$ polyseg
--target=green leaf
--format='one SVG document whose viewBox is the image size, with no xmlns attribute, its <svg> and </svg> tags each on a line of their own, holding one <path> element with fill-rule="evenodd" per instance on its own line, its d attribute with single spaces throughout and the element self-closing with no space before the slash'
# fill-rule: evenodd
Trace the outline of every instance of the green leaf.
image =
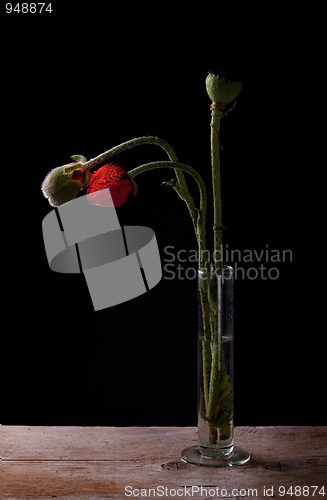
<svg viewBox="0 0 327 500">
<path fill-rule="evenodd" d="M 81 155 L 72 155 L 71 158 L 80 163 L 86 163 L 87 159 L 86 160 L 85 156 Z"/>
</svg>

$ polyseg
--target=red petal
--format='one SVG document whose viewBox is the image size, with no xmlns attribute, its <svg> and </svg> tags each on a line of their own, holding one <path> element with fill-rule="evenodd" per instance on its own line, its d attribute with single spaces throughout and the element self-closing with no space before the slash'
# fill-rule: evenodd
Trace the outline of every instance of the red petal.
<svg viewBox="0 0 327 500">
<path fill-rule="evenodd" d="M 126 174 L 126 170 L 121 166 L 114 164 L 109 164 L 103 166 L 93 174 L 87 189 L 87 195 L 109 188 L 112 198 L 113 206 L 117 207 L 122 205 L 127 202 L 134 190 L 133 184 Z M 100 197 L 102 198 L 89 196 L 89 201 L 102 206 L 108 206 L 108 198 Z"/>
</svg>

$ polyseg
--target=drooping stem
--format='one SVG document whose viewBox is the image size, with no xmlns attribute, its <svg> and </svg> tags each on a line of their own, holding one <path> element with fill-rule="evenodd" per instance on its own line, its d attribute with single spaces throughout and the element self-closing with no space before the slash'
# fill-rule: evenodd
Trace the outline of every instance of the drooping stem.
<svg viewBox="0 0 327 500">
<path fill-rule="evenodd" d="M 167 153 L 170 159 L 177 161 L 176 159 L 177 157 L 172 147 L 165 141 L 157 137 L 149 136 L 144 136 L 135 138 L 120 144 L 89 160 L 83 165 L 84 169 L 88 169 L 92 168 L 97 165 L 124 151 L 131 149 L 139 145 L 150 144 L 158 145 L 164 149 Z"/>
<path fill-rule="evenodd" d="M 122 152 L 133 148 L 140 145 L 157 145 L 164 149 L 171 161 L 178 162 L 178 158 L 172 147 L 165 141 L 160 138 L 152 136 L 144 136 L 132 139 L 114 147 L 92 159 L 91 159 L 83 164 L 83 169 L 88 170 Z M 177 178 L 177 182 L 173 187 L 180 197 L 186 202 L 195 230 L 196 230 L 196 222 L 197 215 L 194 201 L 189 191 L 183 172 L 179 169 L 175 169 L 175 173 Z"/>
<path fill-rule="evenodd" d="M 220 131 L 220 123 L 225 106 L 221 104 L 212 103 L 210 107 L 212 120 L 210 124 L 211 128 L 211 153 L 212 175 L 213 196 L 214 210 L 214 261 L 215 271 L 219 276 L 222 272 L 222 261 L 221 257 L 222 235 L 222 212 L 221 189 L 220 162 L 220 155 L 219 151 L 220 147 L 220 139 L 219 135 Z"/>
<path fill-rule="evenodd" d="M 158 161 L 141 165 L 128 172 L 129 176 L 133 179 L 140 174 L 147 171 L 159 168 L 171 168 L 187 173 L 193 177 L 199 188 L 200 197 L 199 204 L 199 208 L 194 210 L 197 215 L 195 219 L 196 225 L 195 225 L 198 244 L 199 256 L 199 266 L 202 266 L 202 260 L 205 256 L 206 242 L 206 224 L 207 202 L 207 190 L 204 181 L 199 173 L 191 167 L 183 163 L 171 161 Z"/>
<path fill-rule="evenodd" d="M 205 255 L 206 245 L 206 227 L 207 205 L 207 194 L 205 184 L 198 172 L 184 164 L 185 169 L 181 167 L 182 164 L 177 165 L 178 161 L 177 155 L 171 146 L 165 141 L 157 137 L 151 136 L 144 136 L 132 139 L 114 147 L 82 164 L 84 170 L 88 170 L 118 154 L 140 145 L 150 144 L 159 146 L 164 149 L 173 164 L 166 163 L 160 167 L 174 168 L 177 180 L 178 181 L 169 183 L 176 191 L 180 198 L 184 200 L 188 208 L 194 228 L 198 244 L 199 254 L 199 269 L 205 267 L 206 263 Z M 196 208 L 194 201 L 190 193 L 184 176 L 184 172 L 188 173 L 194 177 L 199 186 L 200 192 L 200 209 Z M 141 166 L 128 173 L 135 176 L 144 171 L 159 167 L 154 163 L 146 166 Z"/>
<path fill-rule="evenodd" d="M 178 162 L 177 156 L 172 148 L 164 141 L 156 137 L 148 136 L 144 136 L 123 143 L 107 151 L 83 164 L 84 169 L 90 169 L 97 165 L 122 152 L 143 144 L 153 144 L 158 145 L 166 151 L 171 161 L 161 161 L 153 162 L 141 165 L 128 172 L 131 179 L 144 172 L 159 168 L 173 168 L 176 174 L 177 183 L 170 183 L 179 195 L 186 203 L 192 219 L 195 230 L 198 245 L 199 265 L 199 269 L 208 272 L 208 264 L 206 255 L 206 227 L 207 205 L 207 193 L 206 186 L 200 174 L 191 167 L 185 164 Z M 204 376 L 206 405 L 207 411 L 214 407 L 214 400 L 216 400 L 212 393 L 213 387 L 215 381 L 212 373 L 216 366 L 215 358 L 211 358 L 210 340 L 212 340 L 212 328 L 210 316 L 211 312 L 209 286 L 209 280 L 202 280 L 200 291 L 205 333 L 204 340 Z M 196 208 L 194 201 L 189 192 L 184 175 L 184 173 L 191 175 L 198 185 L 200 195 L 199 198 L 199 208 Z M 215 215 L 215 224 L 221 225 L 220 175 L 219 178 L 219 183 L 214 185 Z M 213 134 L 212 161 L 213 169 L 218 167 L 218 176 L 219 174 L 219 135 Z M 211 442 L 215 442 L 217 438 L 217 431 L 215 427 L 210 426 L 212 433 Z M 218 138 L 218 146 L 216 143 Z M 221 248 L 217 246 L 214 248 Z"/>
</svg>

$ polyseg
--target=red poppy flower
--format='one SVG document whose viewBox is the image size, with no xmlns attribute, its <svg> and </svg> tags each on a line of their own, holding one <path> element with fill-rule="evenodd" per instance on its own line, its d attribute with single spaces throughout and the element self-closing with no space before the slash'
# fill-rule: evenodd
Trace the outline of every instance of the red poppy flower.
<svg viewBox="0 0 327 500">
<path fill-rule="evenodd" d="M 87 190 L 87 196 L 89 201 L 93 204 L 101 206 L 112 206 L 117 207 L 122 205 L 127 202 L 131 195 L 134 191 L 134 187 L 124 168 L 116 164 L 106 164 L 95 172 L 90 180 Z M 108 188 L 110 189 L 111 199 L 107 196 L 99 194 L 98 192 Z"/>
</svg>

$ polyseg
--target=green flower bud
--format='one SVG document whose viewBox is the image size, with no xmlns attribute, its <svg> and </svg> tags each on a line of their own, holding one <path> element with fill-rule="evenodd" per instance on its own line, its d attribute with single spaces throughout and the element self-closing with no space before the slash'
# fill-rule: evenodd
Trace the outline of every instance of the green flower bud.
<svg viewBox="0 0 327 500">
<path fill-rule="evenodd" d="M 228 104 L 236 98 L 240 91 L 242 87 L 242 82 L 235 80 L 233 80 L 229 74 L 225 72 L 210 71 L 206 79 L 206 86 L 207 92 L 210 98 L 214 103 L 219 104 Z"/>
<path fill-rule="evenodd" d="M 41 188 L 44 195 L 48 200 L 51 206 L 57 207 L 74 199 L 78 194 L 80 190 L 87 186 L 92 174 L 82 169 L 82 165 L 79 163 L 74 164 L 69 164 L 55 168 L 48 173 L 43 182 Z"/>
</svg>

